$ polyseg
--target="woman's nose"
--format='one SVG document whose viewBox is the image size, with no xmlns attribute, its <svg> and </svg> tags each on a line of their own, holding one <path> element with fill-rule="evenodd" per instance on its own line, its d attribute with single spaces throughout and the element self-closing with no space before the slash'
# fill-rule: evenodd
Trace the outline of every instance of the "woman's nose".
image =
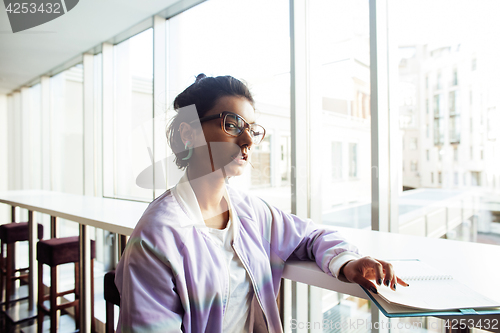
<svg viewBox="0 0 500 333">
<path fill-rule="evenodd" d="M 239 137 L 242 142 L 240 145 L 241 146 L 246 145 L 249 149 L 252 147 L 253 143 L 253 138 L 251 134 L 250 133 L 250 129 L 246 128 L 243 132 Z"/>
</svg>

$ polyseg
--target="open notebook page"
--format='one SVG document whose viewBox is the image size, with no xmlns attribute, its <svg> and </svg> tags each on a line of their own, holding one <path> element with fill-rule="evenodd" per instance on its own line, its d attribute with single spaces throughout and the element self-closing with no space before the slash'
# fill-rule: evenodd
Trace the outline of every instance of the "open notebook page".
<svg viewBox="0 0 500 333">
<path fill-rule="evenodd" d="M 377 287 L 379 296 L 388 302 L 417 308 L 433 310 L 447 310 L 465 308 L 476 308 L 495 307 L 500 306 L 500 303 L 492 300 L 480 294 L 454 279 L 449 275 L 443 274 L 436 269 L 418 260 L 407 260 L 403 261 L 389 261 L 395 269 L 397 275 L 405 281 L 409 283 L 410 287 L 405 287 L 398 285 L 396 292 L 384 285 Z"/>
</svg>

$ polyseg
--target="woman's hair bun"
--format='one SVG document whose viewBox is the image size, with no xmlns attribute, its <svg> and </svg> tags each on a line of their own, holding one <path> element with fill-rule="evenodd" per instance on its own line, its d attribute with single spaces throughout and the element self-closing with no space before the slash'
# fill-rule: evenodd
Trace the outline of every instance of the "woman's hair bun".
<svg viewBox="0 0 500 333">
<path fill-rule="evenodd" d="M 197 75 L 195 83 L 197 83 L 203 79 L 207 77 L 204 73 L 201 73 Z"/>
</svg>

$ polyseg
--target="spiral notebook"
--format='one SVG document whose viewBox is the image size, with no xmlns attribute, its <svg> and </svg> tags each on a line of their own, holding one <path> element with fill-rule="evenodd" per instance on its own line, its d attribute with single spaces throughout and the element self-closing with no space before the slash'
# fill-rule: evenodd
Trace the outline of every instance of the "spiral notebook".
<svg viewBox="0 0 500 333">
<path fill-rule="evenodd" d="M 431 312 L 435 314 L 450 311 L 451 313 L 466 314 L 472 314 L 481 313 L 477 310 L 486 310 L 490 313 L 500 313 L 500 302 L 495 301 L 477 292 L 453 278 L 453 276 L 441 273 L 436 269 L 418 260 L 395 260 L 389 262 L 394 266 L 397 276 L 409 284 L 409 287 L 404 287 L 398 284 L 396 292 L 384 285 L 377 286 L 378 294 L 375 294 L 365 289 L 365 291 L 387 317 L 393 314 L 407 315 L 411 313 L 419 314 Z"/>
</svg>

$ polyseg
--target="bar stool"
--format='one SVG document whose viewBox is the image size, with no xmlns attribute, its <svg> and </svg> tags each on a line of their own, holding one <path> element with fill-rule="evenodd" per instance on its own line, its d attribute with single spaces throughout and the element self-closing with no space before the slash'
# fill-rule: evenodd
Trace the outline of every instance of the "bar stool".
<svg viewBox="0 0 500 333">
<path fill-rule="evenodd" d="M 111 271 L 106 273 L 104 277 L 104 298 L 106 302 L 106 328 L 105 333 L 114 333 L 114 305 L 120 306 L 120 301 L 121 301 L 119 292 L 116 286 L 114 281 L 115 277 L 115 271 Z"/>
<path fill-rule="evenodd" d="M 77 331 L 79 328 L 79 298 L 80 294 L 79 287 L 79 236 L 74 237 L 56 238 L 39 241 L 37 245 L 38 275 L 38 333 L 43 332 L 43 319 L 46 314 L 50 316 L 50 332 L 55 333 L 57 330 L 57 311 L 71 307 L 74 307 L 75 313 L 75 324 Z M 57 266 L 66 263 L 75 263 L 75 288 L 67 291 L 57 292 Z M 95 242 L 91 241 L 91 307 L 92 329 L 94 326 L 94 308 L 93 303 L 94 291 L 93 276 L 95 252 Z M 50 291 L 48 295 L 44 295 L 43 288 L 43 263 L 51 267 L 51 276 Z M 75 301 L 57 305 L 57 298 L 71 293 L 75 293 Z M 43 304 L 45 300 L 50 300 L 50 309 L 47 309 Z"/>
<path fill-rule="evenodd" d="M 5 280 L 5 308 L 8 309 L 11 302 L 22 300 L 23 298 L 14 300 L 10 300 L 13 293 L 13 282 L 16 280 L 26 279 L 28 276 L 29 267 L 16 269 L 15 264 L 14 251 L 16 242 L 24 241 L 28 241 L 29 237 L 29 231 L 28 222 L 23 222 L 15 223 L 16 222 L 0 225 L 0 239 L 1 243 L 0 248 L 0 289 L 1 287 L 0 297 L 2 300 L 4 280 Z M 37 225 L 38 239 L 43 239 L 43 225 L 39 223 Z M 4 258 L 3 248 L 5 243 L 6 247 L 6 257 Z M 15 275 L 19 272 L 18 276 Z"/>
</svg>

